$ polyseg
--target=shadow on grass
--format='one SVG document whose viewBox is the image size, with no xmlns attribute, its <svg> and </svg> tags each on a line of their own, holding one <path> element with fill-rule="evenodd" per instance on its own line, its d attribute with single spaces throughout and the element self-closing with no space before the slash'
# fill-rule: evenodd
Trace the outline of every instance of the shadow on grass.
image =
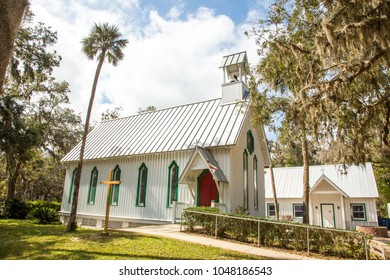
<svg viewBox="0 0 390 280">
<path fill-rule="evenodd" d="M 43 225 L 35 224 L 29 221 L 0 220 L 0 259 L 21 260 L 100 260 L 110 259 L 123 260 L 129 259 L 132 260 L 194 260 L 217 259 L 238 259 L 257 260 L 262 258 L 259 256 L 244 255 L 224 250 L 201 245 L 197 246 L 175 240 L 129 232 L 110 231 L 110 236 L 101 236 L 102 231 L 91 229 L 80 228 L 75 232 L 67 232 L 65 226 L 61 225 Z"/>
</svg>

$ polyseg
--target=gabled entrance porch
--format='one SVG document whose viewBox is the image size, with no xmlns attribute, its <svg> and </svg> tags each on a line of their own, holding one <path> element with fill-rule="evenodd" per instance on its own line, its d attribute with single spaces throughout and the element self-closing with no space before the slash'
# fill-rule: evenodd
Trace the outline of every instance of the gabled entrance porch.
<svg viewBox="0 0 390 280">
<path fill-rule="evenodd" d="M 187 184 L 193 199 L 194 205 L 201 206 L 211 206 L 212 201 L 222 204 L 225 203 L 223 195 L 223 187 L 228 181 L 218 163 L 209 150 L 196 146 L 195 150 L 188 162 L 179 179 L 179 184 Z"/>
</svg>

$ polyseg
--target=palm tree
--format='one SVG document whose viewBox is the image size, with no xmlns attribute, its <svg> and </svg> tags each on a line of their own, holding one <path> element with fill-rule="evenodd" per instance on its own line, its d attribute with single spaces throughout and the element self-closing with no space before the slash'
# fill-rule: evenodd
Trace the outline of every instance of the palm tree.
<svg viewBox="0 0 390 280">
<path fill-rule="evenodd" d="M 115 66 L 123 59 L 124 55 L 122 49 L 126 47 L 128 40 L 120 38 L 122 35 L 116 26 L 107 23 L 99 24 L 95 24 L 89 34 L 89 36 L 82 39 L 82 50 L 87 57 L 93 61 L 96 57 L 98 61 L 92 88 L 87 114 L 85 124 L 80 153 L 74 185 L 73 198 L 71 212 L 68 225 L 68 231 L 75 231 L 77 227 L 76 218 L 78 198 L 80 183 L 84 152 L 86 140 L 89 128 L 89 123 L 94 99 L 98 80 L 102 66 L 106 58 L 108 62 Z"/>
</svg>

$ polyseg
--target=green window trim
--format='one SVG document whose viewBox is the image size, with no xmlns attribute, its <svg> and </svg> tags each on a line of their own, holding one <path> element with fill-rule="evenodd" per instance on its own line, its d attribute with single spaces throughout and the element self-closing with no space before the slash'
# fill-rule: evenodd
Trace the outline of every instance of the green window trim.
<svg viewBox="0 0 390 280">
<path fill-rule="evenodd" d="M 243 198 L 244 200 L 243 205 L 245 210 L 248 210 L 249 208 L 249 195 L 248 176 L 248 154 L 246 149 L 244 149 L 243 156 L 243 193 L 244 191 Z"/>
<path fill-rule="evenodd" d="M 168 186 L 167 199 L 167 203 L 166 207 L 168 208 L 172 206 L 173 201 L 177 201 L 178 197 L 178 181 L 179 167 L 175 161 L 173 161 L 170 165 L 168 169 Z"/>
<path fill-rule="evenodd" d="M 249 152 L 250 156 L 253 153 L 254 149 L 254 138 L 252 133 L 251 130 L 248 130 L 247 135 L 247 148 Z"/>
<path fill-rule="evenodd" d="M 74 184 L 77 171 L 77 167 L 76 167 L 73 172 L 72 175 L 72 177 L 70 187 L 69 195 L 68 199 L 68 203 L 72 203 L 73 192 L 73 188 Z"/>
<path fill-rule="evenodd" d="M 367 216 L 365 203 L 351 203 L 350 206 L 351 211 L 351 215 L 352 221 L 367 221 Z M 357 217 L 356 219 L 355 214 L 363 214 L 363 217 L 361 218 Z M 362 207 L 361 208 L 361 209 L 358 208 Z"/>
<path fill-rule="evenodd" d="M 259 198 L 258 181 L 258 163 L 256 155 L 254 155 L 253 162 L 253 169 L 254 175 L 253 173 L 254 187 L 254 209 L 257 210 L 259 209 L 258 196 Z"/>
<path fill-rule="evenodd" d="M 97 184 L 98 180 L 98 171 L 96 167 L 95 166 L 91 172 L 90 183 L 89 187 L 88 194 L 87 204 L 92 205 L 95 203 L 96 193 Z"/>
<path fill-rule="evenodd" d="M 136 205 L 138 207 L 145 207 L 146 203 L 146 195 L 147 181 L 148 169 L 145 164 L 144 162 L 140 167 L 139 169 L 138 178 L 138 182 L 137 193 L 136 198 L 137 196 Z"/>
<path fill-rule="evenodd" d="M 119 196 L 119 192 L 120 184 L 116 184 L 111 186 L 110 199 L 111 206 L 118 206 Z M 116 165 L 115 169 L 113 171 L 113 180 L 116 181 L 120 181 L 121 174 L 121 170 L 119 167 L 119 165 Z"/>
<path fill-rule="evenodd" d="M 275 209 L 274 208 L 275 208 L 274 205 L 276 204 L 272 203 L 267 203 L 267 217 L 275 217 L 276 215 Z M 279 208 L 280 210 L 279 204 L 278 202 L 277 205 L 277 209 L 279 214 Z M 274 212 L 272 216 L 271 214 L 271 210 L 272 211 Z M 271 209 L 269 208 L 273 208 L 274 209 Z"/>
<path fill-rule="evenodd" d="M 293 218 L 298 219 L 303 219 L 303 204 L 301 203 L 294 203 L 292 207 L 293 207 Z M 296 206 L 301 206 L 302 208 L 302 210 L 297 211 L 296 208 Z M 301 216 L 297 216 L 296 213 L 297 212 L 301 212 L 302 214 Z"/>
</svg>

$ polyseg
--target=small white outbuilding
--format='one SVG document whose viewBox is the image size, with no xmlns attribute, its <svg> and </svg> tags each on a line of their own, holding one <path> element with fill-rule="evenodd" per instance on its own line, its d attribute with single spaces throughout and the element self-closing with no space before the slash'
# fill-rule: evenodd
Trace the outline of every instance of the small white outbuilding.
<svg viewBox="0 0 390 280">
<path fill-rule="evenodd" d="M 253 215 L 265 216 L 264 179 L 264 167 L 269 165 L 269 157 L 263 127 L 252 125 L 248 107 L 249 93 L 246 83 L 249 68 L 246 52 L 241 52 L 223 57 L 220 67 L 223 72 L 222 97 L 215 99 L 174 107 L 103 122 L 88 135 L 86 144 L 79 196 L 77 216 L 79 224 L 102 227 L 104 221 L 107 186 L 99 183 L 108 179 L 109 169 L 113 170 L 113 179 L 122 183 L 113 186 L 111 193 L 110 227 L 126 227 L 133 223 L 143 223 L 170 222 L 175 220 L 185 206 L 209 206 L 213 204 L 226 212 L 233 212 L 238 206 L 242 206 Z M 67 223 L 71 208 L 74 178 L 81 144 L 79 144 L 61 160 L 66 168 L 61 214 L 62 222 Z"/>
<path fill-rule="evenodd" d="M 310 188 L 309 197 L 309 221 L 312 225 L 353 230 L 358 226 L 378 226 L 376 207 L 376 200 L 378 197 L 378 192 L 371 162 L 358 165 L 328 165 L 310 166 L 309 171 L 309 184 Z M 284 220 L 288 220 L 297 222 L 301 221 L 303 206 L 302 202 L 303 192 L 303 167 L 282 167 L 284 168 L 273 168 L 274 173 L 276 192 L 280 218 Z M 271 218 L 275 217 L 275 209 L 272 190 L 270 174 L 270 169 L 265 169 L 266 207 L 267 217 Z"/>
</svg>

